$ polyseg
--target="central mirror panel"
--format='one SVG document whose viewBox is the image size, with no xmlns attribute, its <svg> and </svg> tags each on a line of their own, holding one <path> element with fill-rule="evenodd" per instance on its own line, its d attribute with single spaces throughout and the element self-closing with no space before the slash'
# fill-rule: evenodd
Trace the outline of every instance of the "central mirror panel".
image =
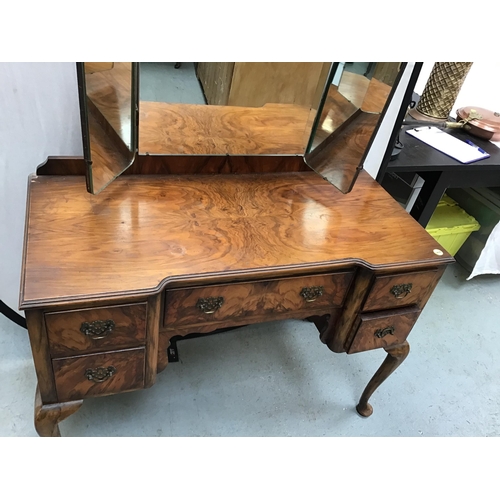
<svg viewBox="0 0 500 500">
<path fill-rule="evenodd" d="M 350 62 L 352 63 L 333 63 L 313 126 L 305 157 L 307 165 L 344 193 L 348 193 L 352 188 L 383 116 L 404 68 L 404 63 Z"/>
<path fill-rule="evenodd" d="M 303 155 L 306 149 L 315 117 L 332 63 L 310 62 L 293 63 L 273 62 L 200 62 L 196 63 L 148 62 L 140 64 L 140 100 L 139 155 Z"/>
</svg>

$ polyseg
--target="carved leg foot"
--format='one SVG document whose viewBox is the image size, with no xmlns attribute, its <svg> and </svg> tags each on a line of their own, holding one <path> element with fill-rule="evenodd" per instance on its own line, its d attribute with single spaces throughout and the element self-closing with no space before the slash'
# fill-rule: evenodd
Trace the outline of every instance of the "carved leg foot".
<svg viewBox="0 0 500 500">
<path fill-rule="evenodd" d="M 42 437 L 60 437 L 59 423 L 77 411 L 83 403 L 83 400 L 71 401 L 72 402 L 59 403 L 44 405 L 37 385 L 35 400 L 34 422 L 37 433 Z"/>
<path fill-rule="evenodd" d="M 373 412 L 373 407 L 367 402 L 377 388 L 395 371 L 408 355 L 409 351 L 409 344 L 405 341 L 404 343 L 397 346 L 386 348 L 387 356 L 383 363 L 369 382 L 362 395 L 356 409 L 359 414 L 364 417 L 369 417 Z"/>
</svg>

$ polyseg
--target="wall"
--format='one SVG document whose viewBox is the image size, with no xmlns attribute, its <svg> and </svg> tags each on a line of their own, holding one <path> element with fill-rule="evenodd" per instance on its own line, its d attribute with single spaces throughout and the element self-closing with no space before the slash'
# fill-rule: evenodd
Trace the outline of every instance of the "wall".
<svg viewBox="0 0 500 500">
<path fill-rule="evenodd" d="M 82 147 L 75 63 L 0 63 L 0 246 L 1 250 L 0 267 L 0 299 L 17 312 L 18 302 L 28 175 L 35 172 L 36 168 L 50 156 L 82 156 Z"/>
<path fill-rule="evenodd" d="M 474 62 L 464 82 L 455 102 L 455 104 L 450 114 L 454 118 L 456 118 L 456 110 L 461 107 L 470 106 L 476 106 L 491 110 L 500 112 L 500 93 L 498 89 L 500 80 L 500 62 Z M 435 62 L 424 63 L 424 64 L 418 80 L 415 87 L 415 93 L 421 95 Z M 500 142 L 496 142 L 497 145 L 500 146 Z"/>
<path fill-rule="evenodd" d="M 475 106 L 485 108 L 494 111 L 500 111 L 500 94 L 499 90 L 500 72 L 500 62 L 474 62 L 463 84 L 452 111 L 450 114 L 454 119 L 456 116 L 456 109 L 467 106 Z M 435 62 L 424 63 L 424 64 L 418 80 L 415 87 L 415 92 L 421 95 Z"/>
</svg>

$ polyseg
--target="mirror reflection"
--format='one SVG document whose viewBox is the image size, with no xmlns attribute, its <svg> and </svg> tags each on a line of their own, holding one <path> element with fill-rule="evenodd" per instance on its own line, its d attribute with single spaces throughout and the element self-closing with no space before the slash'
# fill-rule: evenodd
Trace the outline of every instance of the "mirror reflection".
<svg viewBox="0 0 500 500">
<path fill-rule="evenodd" d="M 272 155 L 276 154 L 293 155 L 303 155 L 308 142 L 316 111 L 319 105 L 329 72 L 331 63 L 192 62 L 188 63 L 162 62 L 149 63 L 140 63 L 140 104 L 139 153 L 154 155 Z"/>
<path fill-rule="evenodd" d="M 83 111 L 82 116 L 82 127 L 84 131 L 84 155 L 88 165 L 87 186 L 89 192 L 97 194 L 133 163 L 137 146 L 137 97 L 138 79 L 137 63 L 125 62 L 87 62 L 77 64 L 77 69 L 80 91 L 80 98 Z"/>
<path fill-rule="evenodd" d="M 351 190 L 358 174 L 387 102 L 402 70 L 402 63 L 360 62 L 335 63 L 332 68 L 320 104 L 320 108 L 314 123 L 305 158 L 308 165 L 319 174 L 346 194 Z"/>
</svg>

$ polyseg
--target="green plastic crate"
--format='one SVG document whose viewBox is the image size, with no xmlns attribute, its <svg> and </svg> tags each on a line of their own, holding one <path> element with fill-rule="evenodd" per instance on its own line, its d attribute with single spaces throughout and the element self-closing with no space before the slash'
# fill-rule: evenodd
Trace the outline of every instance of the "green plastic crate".
<svg viewBox="0 0 500 500">
<path fill-rule="evenodd" d="M 445 194 L 438 205 L 426 228 L 427 232 L 444 248 L 453 256 L 456 254 L 472 232 L 479 230 L 481 226 L 476 219 L 465 212 L 455 201 Z"/>
</svg>

